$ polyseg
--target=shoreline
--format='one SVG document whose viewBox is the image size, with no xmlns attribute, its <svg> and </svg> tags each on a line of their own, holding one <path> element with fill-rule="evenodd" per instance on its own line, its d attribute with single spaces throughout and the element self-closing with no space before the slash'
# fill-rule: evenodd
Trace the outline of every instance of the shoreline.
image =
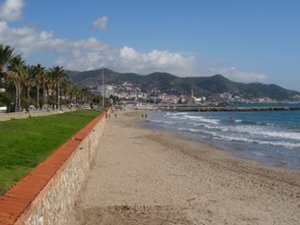
<svg viewBox="0 0 300 225">
<path fill-rule="evenodd" d="M 181 138 L 197 142 L 206 145 L 230 155 L 230 156 L 240 160 L 242 160 L 254 163 L 263 167 L 277 168 L 296 172 L 300 172 L 300 165 L 295 161 L 290 161 L 286 158 L 276 158 L 276 156 L 273 157 L 271 151 L 268 152 L 264 150 L 275 147 L 275 152 L 279 150 L 278 146 L 265 145 L 257 144 L 260 142 L 254 143 L 248 143 L 243 141 L 237 144 L 233 141 L 226 141 L 222 139 L 213 139 L 215 138 L 208 139 L 208 137 L 202 139 L 197 133 L 195 134 L 191 132 L 179 132 L 176 126 L 172 125 L 167 127 L 161 126 L 156 124 L 157 120 L 164 120 L 162 115 L 167 112 L 162 111 L 154 112 L 152 111 L 148 114 L 154 114 L 154 118 L 150 118 L 149 121 L 145 121 L 144 125 L 139 125 L 144 128 L 149 129 L 154 131 L 171 133 L 176 134 Z M 257 156 L 260 152 L 264 157 Z M 156 118 L 155 114 L 161 114 Z M 291 148 L 287 150 L 292 152 Z M 259 148 L 263 150 L 261 153 Z M 172 124 L 175 122 L 171 120 Z M 296 151 L 298 149 L 292 149 Z M 195 128 L 191 127 L 194 129 L 199 129 Z"/>
<path fill-rule="evenodd" d="M 181 146 L 176 149 L 183 153 L 194 157 L 203 159 L 204 157 L 221 166 L 227 167 L 226 166 L 229 162 L 231 166 L 240 166 L 236 169 L 240 170 L 244 168 L 250 169 L 257 174 L 260 173 L 268 173 L 270 177 L 274 176 L 274 173 L 279 173 L 275 175 L 280 175 L 284 178 L 291 179 L 286 177 L 287 174 L 292 174 L 296 176 L 293 179 L 297 181 L 297 186 L 300 186 L 300 171 L 298 170 L 265 164 L 254 160 L 243 158 L 236 156 L 232 151 L 224 149 L 219 148 L 211 144 L 203 142 L 200 140 L 196 140 L 187 136 L 181 135 L 175 132 L 170 131 L 166 131 L 153 128 L 145 127 L 144 123 L 147 121 L 136 121 L 136 126 L 142 129 L 146 129 L 154 132 L 161 133 L 161 138 L 166 142 L 172 139 L 172 142 L 177 143 L 174 145 Z M 184 143 L 190 147 L 185 149 L 183 143 Z M 148 114 L 154 113 L 156 112 L 147 111 Z"/>
<path fill-rule="evenodd" d="M 140 126 L 142 110 L 118 113 L 118 119 L 108 119 L 105 134 L 98 148 L 98 153 L 91 173 L 77 200 L 73 215 L 70 221 L 69 225 L 84 224 L 114 224 L 137 225 L 180 224 L 190 225 L 207 224 L 271 224 L 297 224 L 300 220 L 300 173 L 276 168 L 261 166 L 251 161 L 237 159 L 226 152 L 207 145 L 183 138 L 178 135 L 167 132 L 155 131 Z"/>
</svg>

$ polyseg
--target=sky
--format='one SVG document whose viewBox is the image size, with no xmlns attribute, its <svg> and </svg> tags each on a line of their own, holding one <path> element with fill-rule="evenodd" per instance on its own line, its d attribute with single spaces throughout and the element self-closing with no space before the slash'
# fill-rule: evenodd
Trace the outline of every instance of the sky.
<svg viewBox="0 0 300 225">
<path fill-rule="evenodd" d="M 22 55 L 28 64 L 35 64 L 40 63 L 47 67 L 59 65 L 69 70 L 85 71 L 105 67 L 120 72 L 133 72 L 141 74 L 148 74 L 154 72 L 168 72 L 181 77 L 192 76 L 210 76 L 216 74 L 221 74 L 232 80 L 245 83 L 253 82 L 274 83 L 284 87 L 300 91 L 300 33 L 300 1 L 296 0 L 75 0 L 0 0 L 0 43 L 13 47 L 16 53 Z"/>
</svg>

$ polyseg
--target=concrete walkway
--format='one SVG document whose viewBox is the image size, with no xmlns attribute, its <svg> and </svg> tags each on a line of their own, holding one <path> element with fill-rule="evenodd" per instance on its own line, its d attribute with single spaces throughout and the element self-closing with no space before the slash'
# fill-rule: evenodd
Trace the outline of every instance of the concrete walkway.
<svg viewBox="0 0 300 225">
<path fill-rule="evenodd" d="M 33 117 L 42 116 L 46 116 L 51 115 L 58 114 L 66 112 L 68 112 L 73 111 L 66 108 L 64 108 L 63 111 L 59 110 L 48 110 L 50 111 L 44 110 L 33 110 L 29 112 L 31 113 L 25 112 L 20 112 L 4 113 L 0 113 L 0 121 L 4 121 L 12 119 L 18 119 L 27 118 L 31 116 Z"/>
</svg>

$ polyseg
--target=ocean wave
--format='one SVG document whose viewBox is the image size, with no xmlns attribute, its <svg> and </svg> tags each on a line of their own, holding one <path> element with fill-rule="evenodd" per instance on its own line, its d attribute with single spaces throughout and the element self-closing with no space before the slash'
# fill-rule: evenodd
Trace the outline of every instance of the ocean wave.
<svg viewBox="0 0 300 225">
<path fill-rule="evenodd" d="M 200 138 L 206 138 L 224 141 L 238 141 L 248 143 L 254 143 L 273 146 L 280 146 L 293 149 L 300 148 L 300 130 L 292 130 L 285 127 L 280 127 L 281 125 L 270 122 L 260 122 L 262 121 L 253 122 L 249 119 L 237 118 L 234 122 L 229 124 L 226 117 L 222 117 L 219 119 L 213 118 L 209 118 L 204 115 L 197 115 L 189 113 L 167 113 L 163 119 L 159 118 L 150 118 L 150 121 L 157 124 L 161 124 L 162 127 L 172 130 L 176 130 L 181 133 L 189 135 L 198 136 Z"/>
<path fill-rule="evenodd" d="M 260 136 L 276 138 L 294 140 L 300 141 L 300 133 L 298 132 L 284 131 L 286 132 L 280 131 L 273 131 L 266 128 L 264 128 L 256 126 L 236 126 L 234 127 L 229 127 L 223 128 L 223 131 L 228 131 L 240 133 L 246 133 L 255 135 Z"/>
<path fill-rule="evenodd" d="M 251 136 L 247 137 L 243 137 L 239 136 L 240 134 L 232 132 L 230 136 L 223 133 L 210 130 L 199 129 L 187 128 L 178 128 L 178 130 L 183 130 L 181 131 L 196 133 L 200 133 L 208 135 L 212 135 L 214 139 L 229 141 L 237 141 L 249 143 L 263 144 L 266 145 L 280 146 L 294 149 L 299 148 L 300 148 L 300 143 L 298 142 L 294 143 L 285 141 L 278 137 L 277 140 L 266 140 L 256 139 L 255 137 Z M 223 127 L 222 131 L 228 131 L 229 129 L 225 127 Z M 207 127 L 211 127 L 209 126 L 204 126 Z M 256 136 L 259 137 L 259 135 Z"/>
<path fill-rule="evenodd" d="M 268 127 L 253 126 L 226 126 L 222 125 L 216 126 L 209 124 L 197 124 L 196 127 L 203 127 L 210 130 L 216 130 L 222 132 L 229 132 L 239 134 L 252 135 L 250 136 L 262 137 L 280 139 L 285 139 L 297 141 L 300 141 L 300 132 L 284 131 L 274 130 L 276 129 L 272 130 L 268 129 Z"/>
<path fill-rule="evenodd" d="M 244 125 L 252 125 L 267 126 L 274 126 L 274 124 L 272 123 L 261 122 L 246 120 L 231 118 L 230 119 L 229 117 L 228 122 L 234 123 L 238 123 Z"/>
<path fill-rule="evenodd" d="M 300 147 L 300 143 L 293 143 L 281 141 L 270 141 L 250 139 L 241 137 L 237 137 L 221 135 L 218 137 L 222 140 L 233 141 L 240 141 L 249 143 L 262 144 L 267 145 L 280 146 L 295 149 Z"/>
<path fill-rule="evenodd" d="M 204 132 L 207 128 L 207 130 L 211 130 L 219 132 L 229 132 L 238 134 L 244 134 L 251 137 L 256 139 L 255 137 L 259 138 L 263 137 L 267 138 L 282 139 L 296 141 L 300 141 L 300 132 L 298 132 L 279 130 L 276 128 L 268 126 L 250 125 L 242 125 L 241 122 L 236 122 L 241 125 L 227 126 L 223 124 L 219 120 L 215 119 L 209 119 L 197 116 L 188 116 L 190 120 L 193 120 L 197 122 L 184 122 L 184 124 L 194 128 L 204 128 L 201 130 L 196 130 Z M 156 121 L 159 123 L 176 124 L 180 125 L 181 122 L 178 120 L 174 121 Z"/>
<path fill-rule="evenodd" d="M 187 118 L 191 120 L 201 122 L 215 124 L 219 124 L 220 122 L 220 120 L 218 119 L 212 119 L 206 118 L 199 116 L 184 116 Z"/>
<path fill-rule="evenodd" d="M 171 124 L 176 124 L 176 122 L 174 121 L 170 121 L 160 120 L 148 119 L 148 121 L 156 123 Z"/>
</svg>

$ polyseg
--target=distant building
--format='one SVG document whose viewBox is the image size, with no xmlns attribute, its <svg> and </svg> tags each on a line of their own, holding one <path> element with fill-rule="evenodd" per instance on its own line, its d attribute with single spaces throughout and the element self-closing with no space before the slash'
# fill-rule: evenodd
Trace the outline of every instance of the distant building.
<svg viewBox="0 0 300 225">
<path fill-rule="evenodd" d="M 206 97 L 198 97 L 198 98 L 194 96 L 193 89 L 191 91 L 191 95 L 189 96 L 187 100 L 187 104 L 196 104 L 201 103 L 205 101 L 206 101 Z"/>
</svg>

